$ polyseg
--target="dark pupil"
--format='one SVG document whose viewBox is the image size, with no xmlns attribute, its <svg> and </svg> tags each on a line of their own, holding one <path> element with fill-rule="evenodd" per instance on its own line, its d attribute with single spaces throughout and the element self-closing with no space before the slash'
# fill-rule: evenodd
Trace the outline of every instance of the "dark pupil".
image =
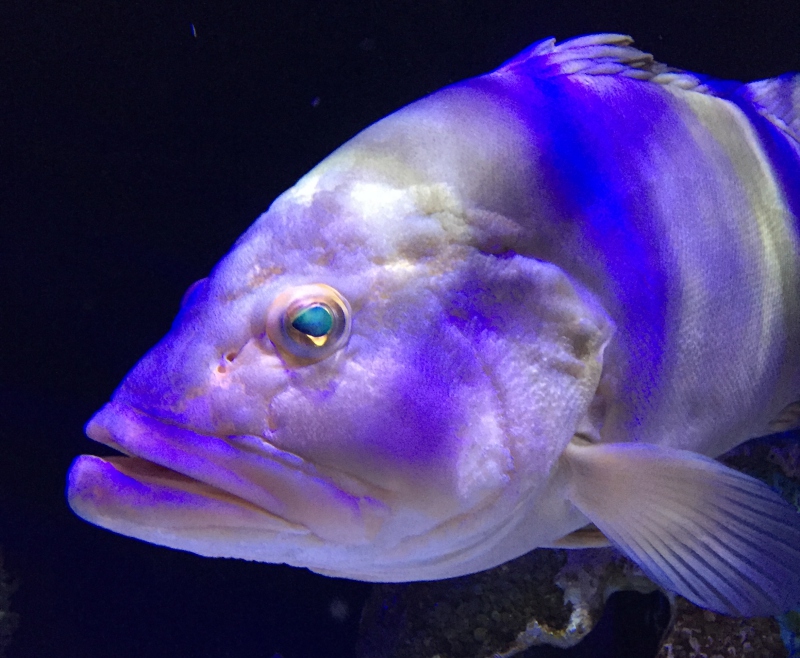
<svg viewBox="0 0 800 658">
<path fill-rule="evenodd" d="M 291 322 L 292 327 L 302 333 L 315 338 L 325 336 L 331 331 L 333 323 L 333 318 L 329 309 L 322 305 L 314 305 L 300 312 Z"/>
</svg>

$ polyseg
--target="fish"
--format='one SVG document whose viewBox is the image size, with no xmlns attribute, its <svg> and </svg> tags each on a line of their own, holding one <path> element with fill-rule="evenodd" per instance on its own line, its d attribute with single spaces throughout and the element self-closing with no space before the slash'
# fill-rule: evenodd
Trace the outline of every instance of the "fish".
<svg viewBox="0 0 800 658">
<path fill-rule="evenodd" d="M 169 333 L 135 366 L 85 428 L 88 437 L 121 453 L 114 457 L 78 456 L 67 473 L 67 503 L 80 518 L 117 533 L 201 555 L 288 564 L 331 576 L 381 583 L 444 579 L 489 569 L 539 547 L 615 546 L 661 586 L 713 611 L 740 616 L 775 614 L 800 604 L 800 513 L 764 483 L 724 466 L 714 458 L 748 440 L 798 423 L 800 391 L 800 74 L 742 84 L 687 72 L 658 63 L 623 34 L 595 34 L 561 42 L 541 40 L 488 74 L 447 86 L 371 125 L 340 147 L 274 201 L 206 277 L 189 287 Z"/>
</svg>

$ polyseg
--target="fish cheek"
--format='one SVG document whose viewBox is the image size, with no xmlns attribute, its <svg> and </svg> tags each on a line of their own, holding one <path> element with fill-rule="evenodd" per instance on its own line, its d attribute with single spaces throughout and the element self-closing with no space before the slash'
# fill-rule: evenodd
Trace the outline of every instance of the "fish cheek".
<svg viewBox="0 0 800 658">
<path fill-rule="evenodd" d="M 383 348 L 344 365 L 334 385 L 325 391 L 296 387 L 279 394 L 272 402 L 270 410 L 278 426 L 277 438 L 280 445 L 323 467 L 334 468 L 403 496 L 405 502 L 416 496 L 430 499 L 432 494 L 446 499 L 458 490 L 457 466 L 461 452 L 465 410 L 468 400 L 464 393 L 477 386 L 489 387 L 475 358 L 464 358 L 463 336 L 451 327 L 441 326 L 414 340 L 387 341 Z"/>
</svg>

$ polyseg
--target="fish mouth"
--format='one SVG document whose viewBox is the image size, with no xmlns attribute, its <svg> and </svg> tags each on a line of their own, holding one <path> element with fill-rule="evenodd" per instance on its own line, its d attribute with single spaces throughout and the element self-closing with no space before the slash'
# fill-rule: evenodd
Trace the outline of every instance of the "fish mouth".
<svg viewBox="0 0 800 658">
<path fill-rule="evenodd" d="M 88 422 L 86 435 L 126 455 L 113 457 L 81 456 L 74 461 L 68 476 L 67 496 L 71 509 L 87 521 L 127 535 L 204 554 L 237 556 L 235 547 L 270 540 L 277 551 L 276 538 L 296 546 L 300 534 L 308 536 L 303 541 L 358 545 L 371 542 L 387 517 L 387 507 L 371 496 L 348 492 L 317 472 L 314 466 L 295 455 L 280 450 L 262 438 L 250 435 L 221 437 L 197 433 L 152 417 L 126 404 L 111 401 Z M 268 554 L 266 561 L 289 561 Z"/>
</svg>

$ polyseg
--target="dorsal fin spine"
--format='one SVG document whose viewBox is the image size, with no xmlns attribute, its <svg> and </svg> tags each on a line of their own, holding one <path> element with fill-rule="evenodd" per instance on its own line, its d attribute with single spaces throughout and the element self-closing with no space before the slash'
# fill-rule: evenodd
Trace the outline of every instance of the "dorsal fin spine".
<svg viewBox="0 0 800 658">
<path fill-rule="evenodd" d="M 656 62 L 651 55 L 632 46 L 633 40 L 629 35 L 606 33 L 580 37 L 558 44 L 554 38 L 539 41 L 498 68 L 494 73 L 501 75 L 509 73 L 547 77 L 582 75 L 609 75 L 625 77 L 707 94 L 716 95 L 714 88 L 705 84 L 703 77 Z"/>
</svg>

